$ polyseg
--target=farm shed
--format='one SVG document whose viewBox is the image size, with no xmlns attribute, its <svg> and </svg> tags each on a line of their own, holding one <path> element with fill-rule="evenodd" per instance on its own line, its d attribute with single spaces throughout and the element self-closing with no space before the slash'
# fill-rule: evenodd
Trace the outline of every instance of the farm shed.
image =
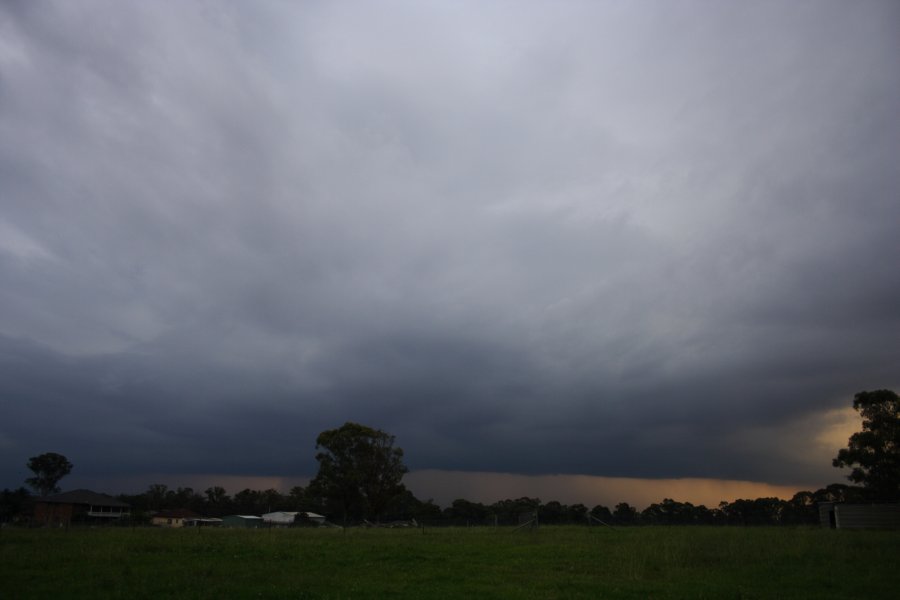
<svg viewBox="0 0 900 600">
<path fill-rule="evenodd" d="M 223 519 L 207 517 L 200 518 L 195 518 L 185 519 L 183 523 L 184 527 L 198 527 L 221 526 L 223 523 Z"/>
<path fill-rule="evenodd" d="M 900 504 L 853 504 L 831 503 L 819 503 L 820 524 L 824 527 L 843 529 L 900 529 Z"/>
<path fill-rule="evenodd" d="M 83 489 L 79 489 L 63 493 L 37 498 L 34 507 L 34 522 L 50 525 L 67 525 L 71 523 L 109 523 L 130 516 L 130 505 L 120 501 L 111 496 Z"/>
<path fill-rule="evenodd" d="M 172 509 L 158 512 L 151 517 L 151 524 L 157 526 L 173 528 L 177 528 L 185 526 L 185 521 L 189 519 L 195 519 L 200 517 L 200 515 L 188 509 Z"/>
<path fill-rule="evenodd" d="M 263 520 L 269 525 L 280 526 L 292 526 L 298 518 L 302 520 L 307 520 L 313 524 L 320 525 L 325 522 L 325 517 L 316 513 L 295 511 L 277 511 L 262 515 Z"/>
<path fill-rule="evenodd" d="M 222 526 L 226 527 L 243 528 L 262 528 L 265 524 L 262 518 L 263 517 L 251 515 L 229 515 L 222 518 Z"/>
</svg>

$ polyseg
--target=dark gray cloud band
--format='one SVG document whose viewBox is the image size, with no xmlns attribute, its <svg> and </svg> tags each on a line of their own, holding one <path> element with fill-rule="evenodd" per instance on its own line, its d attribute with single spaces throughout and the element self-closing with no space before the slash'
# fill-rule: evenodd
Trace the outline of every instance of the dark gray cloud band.
<svg viewBox="0 0 900 600">
<path fill-rule="evenodd" d="M 0 387 L 4 483 L 18 485 L 25 457 L 46 450 L 62 451 L 90 475 L 144 472 L 309 475 L 316 433 L 352 419 L 392 431 L 415 468 L 644 477 L 707 477 L 790 483 L 839 478 L 823 456 L 804 450 L 829 410 L 846 406 L 859 389 L 900 386 L 900 324 L 898 124 L 900 15 L 894 3 L 759 3 L 745 7 L 658 3 L 287 5 L 272 3 L 129 3 L 8 2 L 0 10 Z"/>
</svg>

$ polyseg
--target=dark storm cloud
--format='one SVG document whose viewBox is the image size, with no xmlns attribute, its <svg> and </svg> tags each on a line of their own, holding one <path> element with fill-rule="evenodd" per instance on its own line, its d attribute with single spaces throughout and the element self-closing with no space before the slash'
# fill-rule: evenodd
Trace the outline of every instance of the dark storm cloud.
<svg viewBox="0 0 900 600">
<path fill-rule="evenodd" d="M 65 452 L 86 475 L 149 473 L 310 475 L 315 434 L 351 419 L 396 433 L 412 468 L 644 477 L 707 477 L 790 483 L 834 480 L 830 450 L 815 444 L 833 409 L 845 407 L 859 389 L 899 386 L 900 326 L 898 124 L 900 14 L 892 3 L 761 3 L 743 7 L 697 3 L 419 3 L 351 4 L 18 2 L 0 8 L 0 353 L 4 482 L 17 485 L 25 458 L 46 450 Z"/>
</svg>

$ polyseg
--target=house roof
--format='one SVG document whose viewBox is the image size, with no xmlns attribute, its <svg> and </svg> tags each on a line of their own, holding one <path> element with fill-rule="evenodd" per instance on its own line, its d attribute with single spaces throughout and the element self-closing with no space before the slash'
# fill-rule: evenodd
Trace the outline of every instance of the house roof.
<svg viewBox="0 0 900 600">
<path fill-rule="evenodd" d="M 78 489 L 58 494 L 41 497 L 36 499 L 37 502 L 50 503 L 73 504 L 85 504 L 95 506 L 104 506 L 111 507 L 130 508 L 129 504 L 120 501 L 111 496 L 84 489 Z"/>
</svg>

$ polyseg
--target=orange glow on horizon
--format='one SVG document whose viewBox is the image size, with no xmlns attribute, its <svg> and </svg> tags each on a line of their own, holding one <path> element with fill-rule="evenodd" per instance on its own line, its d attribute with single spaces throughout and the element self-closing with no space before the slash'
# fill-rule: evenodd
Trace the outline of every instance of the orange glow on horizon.
<svg viewBox="0 0 900 600">
<path fill-rule="evenodd" d="M 625 501 L 639 509 L 666 498 L 714 508 L 722 501 L 731 501 L 742 498 L 777 497 L 787 500 L 805 487 L 776 485 L 760 482 L 693 478 L 675 479 L 653 479 L 575 475 L 519 475 L 513 474 L 428 470 L 409 473 L 404 483 L 421 499 L 432 498 L 444 507 L 457 498 L 489 504 L 502 499 L 526 496 L 539 498 L 544 502 L 556 500 L 566 504 L 582 503 L 589 507 L 599 504 L 610 507 Z"/>
</svg>

